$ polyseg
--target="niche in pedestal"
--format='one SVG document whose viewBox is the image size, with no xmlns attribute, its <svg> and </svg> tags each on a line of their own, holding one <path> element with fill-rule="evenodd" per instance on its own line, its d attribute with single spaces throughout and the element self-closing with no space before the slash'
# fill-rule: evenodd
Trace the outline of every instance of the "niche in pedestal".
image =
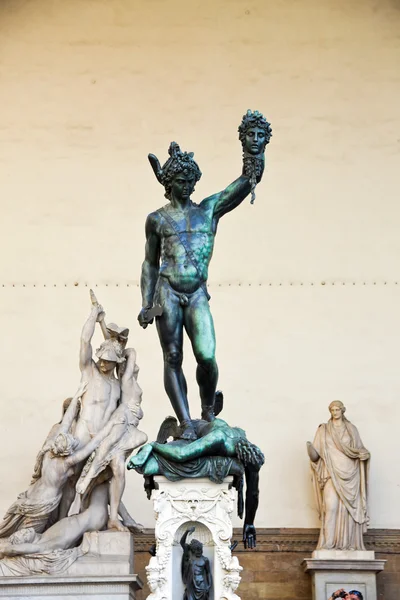
<svg viewBox="0 0 400 600">
<path fill-rule="evenodd" d="M 187 544 L 193 539 L 197 540 L 203 544 L 203 555 L 209 560 L 212 577 L 214 583 L 216 576 L 214 567 L 215 565 L 215 545 L 213 541 L 212 533 L 208 527 L 200 522 L 187 521 L 181 525 L 175 533 L 172 551 L 172 566 L 173 588 L 173 598 L 177 600 L 183 600 L 185 588 L 182 578 L 182 560 L 183 552 L 180 541 L 184 533 L 189 529 L 194 526 L 196 531 L 187 538 Z M 211 591 L 209 600 L 214 600 L 214 584 Z"/>
</svg>

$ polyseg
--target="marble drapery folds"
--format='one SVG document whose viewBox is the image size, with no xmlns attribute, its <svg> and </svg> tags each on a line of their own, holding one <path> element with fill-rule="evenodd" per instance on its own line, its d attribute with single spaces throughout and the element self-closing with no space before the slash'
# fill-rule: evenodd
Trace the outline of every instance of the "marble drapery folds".
<svg viewBox="0 0 400 600">
<path fill-rule="evenodd" d="M 317 549 L 360 550 L 364 550 L 363 535 L 366 531 L 368 523 L 367 494 L 369 460 L 361 460 L 360 456 L 364 456 L 368 452 L 364 447 L 356 427 L 343 417 L 344 426 L 340 431 L 335 427 L 332 420 L 318 428 L 313 444 L 319 455 L 318 461 L 311 463 L 315 493 L 319 515 L 322 523 L 319 541 Z"/>
</svg>

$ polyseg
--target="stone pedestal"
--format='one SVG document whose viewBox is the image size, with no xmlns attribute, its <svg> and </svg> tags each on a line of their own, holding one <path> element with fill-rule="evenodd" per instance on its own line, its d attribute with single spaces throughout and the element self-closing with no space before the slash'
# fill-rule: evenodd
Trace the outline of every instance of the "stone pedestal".
<svg viewBox="0 0 400 600">
<path fill-rule="evenodd" d="M 336 590 L 343 588 L 347 591 L 354 589 L 360 591 L 363 595 L 364 600 L 377 600 L 376 581 L 376 574 L 384 569 L 386 560 L 376 560 L 374 552 L 365 551 L 316 550 L 313 554 L 311 559 L 305 559 L 303 563 L 304 570 L 312 575 L 313 600 L 328 600 Z"/>
<path fill-rule="evenodd" d="M 71 576 L 57 577 L 53 576 L 15 577 L 3 577 L 0 581 L 0 597 L 12 600 L 40 600 L 44 598 L 48 600 L 75 600 L 82 597 L 95 600 L 135 600 L 135 590 L 141 589 L 142 585 L 140 579 L 135 575 L 111 576 L 86 576 L 77 577 Z"/>
<path fill-rule="evenodd" d="M 3 571 L 10 575 L 0 577 L 0 597 L 16 600 L 40 599 L 53 600 L 70 600 L 83 597 L 94 599 L 123 600 L 134 600 L 136 590 L 142 589 L 142 581 L 134 573 L 134 551 L 132 534 L 120 532 L 105 531 L 99 532 L 85 533 L 79 552 L 79 556 L 66 570 L 50 574 L 40 573 L 40 556 L 24 557 L 23 562 L 17 557 L 0 561 Z M 35 569 L 36 574 L 14 576 L 11 574 L 22 567 Z M 42 568 L 47 568 L 48 562 Z M 19 559 L 20 563 L 15 562 Z"/>
<path fill-rule="evenodd" d="M 232 556 L 230 547 L 233 530 L 232 528 L 231 515 L 235 507 L 236 493 L 231 486 L 233 477 L 227 477 L 222 484 L 216 484 L 205 478 L 195 479 L 187 479 L 177 482 L 171 482 L 164 477 L 158 476 L 154 478 L 156 487 L 152 494 L 156 519 L 155 533 L 157 546 L 156 556 L 152 557 L 146 569 L 149 586 L 152 592 L 147 600 L 176 600 L 183 598 L 184 590 L 181 575 L 182 548 L 179 543 L 184 532 L 193 525 L 196 529 L 192 537 L 203 543 L 203 553 L 210 561 L 213 580 L 213 593 L 210 600 L 241 600 L 235 593 L 240 581 L 240 567 L 237 557 Z"/>
</svg>

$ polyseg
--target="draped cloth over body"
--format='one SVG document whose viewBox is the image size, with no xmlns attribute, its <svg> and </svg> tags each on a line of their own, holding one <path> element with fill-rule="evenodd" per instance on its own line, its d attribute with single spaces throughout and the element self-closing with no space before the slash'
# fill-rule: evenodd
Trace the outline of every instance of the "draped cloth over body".
<svg viewBox="0 0 400 600">
<path fill-rule="evenodd" d="M 67 569 L 81 556 L 85 553 L 80 546 L 71 549 L 61 550 L 57 550 L 47 553 L 39 553 L 35 554 L 10 557 L 4 557 L 0 562 L 0 576 L 6 577 L 15 576 L 28 576 L 45 574 L 52 575 L 58 575 L 62 573 Z"/>
<path fill-rule="evenodd" d="M 367 498 L 367 487 L 369 460 L 365 461 L 360 460 L 360 456 L 368 452 L 364 447 L 356 427 L 344 418 L 344 429 L 340 431 L 336 430 L 331 420 L 326 424 L 322 424 L 318 429 L 313 444 L 320 457 L 316 463 L 311 462 L 315 495 L 319 514 L 322 524 L 318 546 L 318 549 L 329 548 L 345 550 L 364 550 L 363 535 L 366 531 L 368 523 Z M 326 539 L 325 523 L 326 511 L 326 490 L 329 479 L 339 499 L 336 515 L 334 537 L 329 544 Z"/>
<path fill-rule="evenodd" d="M 59 504 L 62 496 L 61 492 L 52 499 L 46 499 L 41 501 L 28 499 L 26 491 L 18 496 L 18 498 L 8 510 L 0 524 L 0 538 L 8 537 L 18 530 L 31 527 L 38 533 L 42 533 L 46 529 L 50 517 Z"/>
</svg>

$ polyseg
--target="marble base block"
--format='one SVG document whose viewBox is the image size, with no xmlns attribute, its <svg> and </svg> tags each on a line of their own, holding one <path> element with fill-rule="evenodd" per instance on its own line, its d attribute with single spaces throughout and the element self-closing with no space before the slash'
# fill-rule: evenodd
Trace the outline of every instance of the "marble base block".
<svg viewBox="0 0 400 600">
<path fill-rule="evenodd" d="M 11 600 L 74 600 L 83 597 L 94 600 L 135 600 L 135 591 L 141 589 L 142 583 L 136 575 L 106 576 L 93 576 L 77 577 L 71 576 L 57 577 L 53 576 L 13 577 L 4 577 L 0 579 L 0 597 Z"/>
<path fill-rule="evenodd" d="M 82 555 L 62 573 L 45 574 L 41 573 L 15 576 L 0 576 L 0 598 L 7 598 L 15 600 L 45 599 L 50 600 L 70 600 L 83 597 L 92 599 L 123 600 L 134 600 L 136 591 L 142 589 L 142 583 L 139 577 L 133 573 L 134 565 L 133 560 L 134 556 L 133 537 L 129 532 L 104 531 L 85 533 L 80 550 Z M 40 567 L 39 562 L 35 562 L 35 568 Z M 36 555 L 30 555 L 34 561 Z M 16 557 L 8 564 L 12 568 L 12 562 Z"/>
<path fill-rule="evenodd" d="M 93 575 L 97 576 L 105 574 L 115 576 L 132 574 L 134 571 L 134 548 L 133 535 L 128 532 L 104 531 L 100 532 L 85 533 L 81 547 L 84 555 L 71 565 L 64 574 L 75 576 L 88 575 Z"/>
<path fill-rule="evenodd" d="M 155 534 L 156 538 L 156 555 L 150 559 L 150 563 L 146 568 L 148 582 L 151 592 L 147 600 L 178 600 L 184 596 L 184 587 L 181 575 L 182 550 L 180 540 L 184 532 L 192 526 L 196 527 L 191 539 L 196 539 L 203 543 L 203 552 L 210 562 L 213 581 L 213 593 L 210 600 L 240 600 L 235 592 L 239 584 L 241 569 L 237 557 L 233 556 L 230 549 L 233 530 L 231 518 L 236 502 L 236 493 L 232 486 L 233 477 L 228 477 L 219 485 L 205 478 L 189 479 L 172 482 L 161 476 L 154 477 L 156 488 L 152 493 L 156 520 Z"/>
<path fill-rule="evenodd" d="M 376 560 L 374 552 L 365 551 L 318 550 L 313 553 L 312 558 L 303 560 L 304 571 L 311 573 L 312 580 L 313 600 L 328 600 L 334 591 L 343 588 L 348 591 L 355 588 L 362 593 L 365 600 L 377 600 L 376 581 L 376 574 L 384 569 L 386 560 Z"/>
<path fill-rule="evenodd" d="M 323 549 L 321 550 L 317 550 L 312 553 L 312 559 L 327 560 L 375 560 L 375 554 L 373 551 L 341 550 L 327 550 Z"/>
</svg>

